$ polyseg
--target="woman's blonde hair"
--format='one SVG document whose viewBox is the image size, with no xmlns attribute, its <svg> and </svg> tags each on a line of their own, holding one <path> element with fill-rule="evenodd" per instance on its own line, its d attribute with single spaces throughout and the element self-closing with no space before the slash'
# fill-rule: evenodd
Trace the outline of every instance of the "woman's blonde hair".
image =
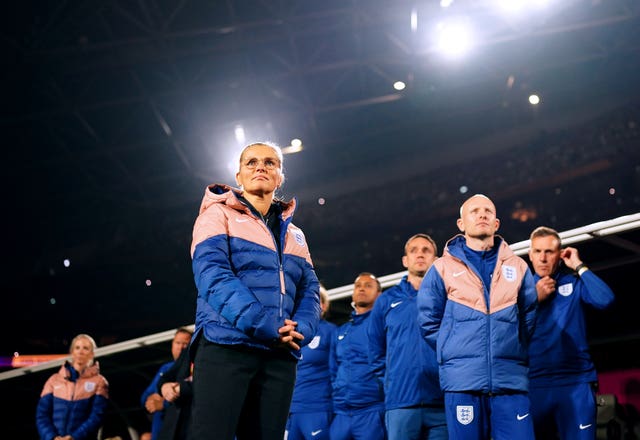
<svg viewBox="0 0 640 440">
<path fill-rule="evenodd" d="M 71 342 L 69 352 L 71 353 L 76 342 L 80 339 L 87 339 L 90 343 L 92 347 L 92 350 L 94 353 L 97 348 L 97 345 L 95 341 L 90 335 L 86 334 L 79 334 L 75 336 Z"/>
</svg>

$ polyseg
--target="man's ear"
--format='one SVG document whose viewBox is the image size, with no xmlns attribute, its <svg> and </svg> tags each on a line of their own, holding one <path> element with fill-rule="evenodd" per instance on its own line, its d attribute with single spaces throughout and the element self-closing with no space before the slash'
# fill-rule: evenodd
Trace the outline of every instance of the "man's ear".
<svg viewBox="0 0 640 440">
<path fill-rule="evenodd" d="M 408 260 L 406 255 L 405 254 L 402 258 L 402 263 L 404 268 L 408 268 L 408 264 L 407 260 Z"/>
<path fill-rule="evenodd" d="M 496 219 L 496 224 L 495 231 L 499 231 L 498 230 L 500 226 L 500 221 L 497 217 Z"/>
<path fill-rule="evenodd" d="M 464 233 L 464 227 L 463 220 L 460 218 L 458 218 L 456 223 L 458 228 L 460 232 Z"/>
</svg>

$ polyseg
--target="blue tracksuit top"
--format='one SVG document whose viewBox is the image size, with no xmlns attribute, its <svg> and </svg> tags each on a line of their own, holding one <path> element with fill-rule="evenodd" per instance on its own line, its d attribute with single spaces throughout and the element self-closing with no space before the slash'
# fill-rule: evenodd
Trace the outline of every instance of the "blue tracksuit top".
<svg viewBox="0 0 640 440">
<path fill-rule="evenodd" d="M 302 358 L 297 365 L 297 376 L 290 409 L 290 413 L 327 412 L 332 412 L 332 389 L 329 362 L 331 347 L 334 342 L 336 335 L 337 326 L 325 320 L 321 320 L 316 334 L 309 344 L 301 349 Z"/>
<path fill-rule="evenodd" d="M 556 291 L 538 306 L 537 322 L 529 348 L 530 358 L 530 385 L 536 387 L 559 386 L 597 381 L 596 371 L 590 356 L 586 333 L 584 306 L 590 306 L 600 310 L 607 307 L 614 301 L 614 292 L 597 276 L 589 269 L 580 277 L 573 273 L 559 272 L 554 275 L 556 282 Z M 535 283 L 540 279 L 539 275 L 534 275 Z"/>
<path fill-rule="evenodd" d="M 418 291 L 408 282 L 406 275 L 399 284 L 388 289 L 377 299 L 371 314 L 368 331 L 370 348 L 369 361 L 376 375 L 384 385 L 385 401 L 386 410 L 423 405 L 443 405 L 443 395 L 439 384 L 438 367 L 435 350 L 426 343 L 421 334 L 417 320 L 418 312 L 416 300 Z"/>
<path fill-rule="evenodd" d="M 330 367 L 332 379 L 334 412 L 338 414 L 348 414 L 354 411 L 384 410 L 384 397 L 382 388 L 368 361 L 369 343 L 367 328 L 371 311 L 361 314 L 357 314 L 353 311 L 351 316 L 351 320 L 339 327 L 331 350 Z"/>
</svg>

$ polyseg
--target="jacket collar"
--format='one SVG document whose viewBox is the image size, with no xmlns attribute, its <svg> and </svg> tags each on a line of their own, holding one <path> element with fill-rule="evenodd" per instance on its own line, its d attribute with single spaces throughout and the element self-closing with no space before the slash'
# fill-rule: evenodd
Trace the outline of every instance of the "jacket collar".
<svg viewBox="0 0 640 440">
<path fill-rule="evenodd" d="M 200 208 L 200 214 L 213 204 L 218 203 L 224 204 L 236 210 L 244 212 L 254 217 L 256 217 L 247 206 L 241 202 L 239 198 L 243 193 L 241 189 L 232 187 L 224 184 L 211 184 L 205 189 L 205 193 Z M 286 220 L 294 214 L 298 201 L 294 198 L 288 202 L 280 201 L 275 201 L 282 207 L 282 219 Z"/>
</svg>

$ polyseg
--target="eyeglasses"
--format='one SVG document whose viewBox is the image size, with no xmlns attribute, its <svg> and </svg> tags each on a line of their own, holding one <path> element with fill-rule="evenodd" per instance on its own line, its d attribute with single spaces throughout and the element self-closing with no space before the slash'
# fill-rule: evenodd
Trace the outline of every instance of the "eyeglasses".
<svg viewBox="0 0 640 440">
<path fill-rule="evenodd" d="M 251 158 L 246 162 L 244 164 L 245 167 L 251 170 L 257 169 L 259 163 L 262 163 L 265 169 L 270 170 L 270 171 L 280 167 L 280 161 L 276 159 L 272 158 L 259 159 L 255 158 Z"/>
</svg>

